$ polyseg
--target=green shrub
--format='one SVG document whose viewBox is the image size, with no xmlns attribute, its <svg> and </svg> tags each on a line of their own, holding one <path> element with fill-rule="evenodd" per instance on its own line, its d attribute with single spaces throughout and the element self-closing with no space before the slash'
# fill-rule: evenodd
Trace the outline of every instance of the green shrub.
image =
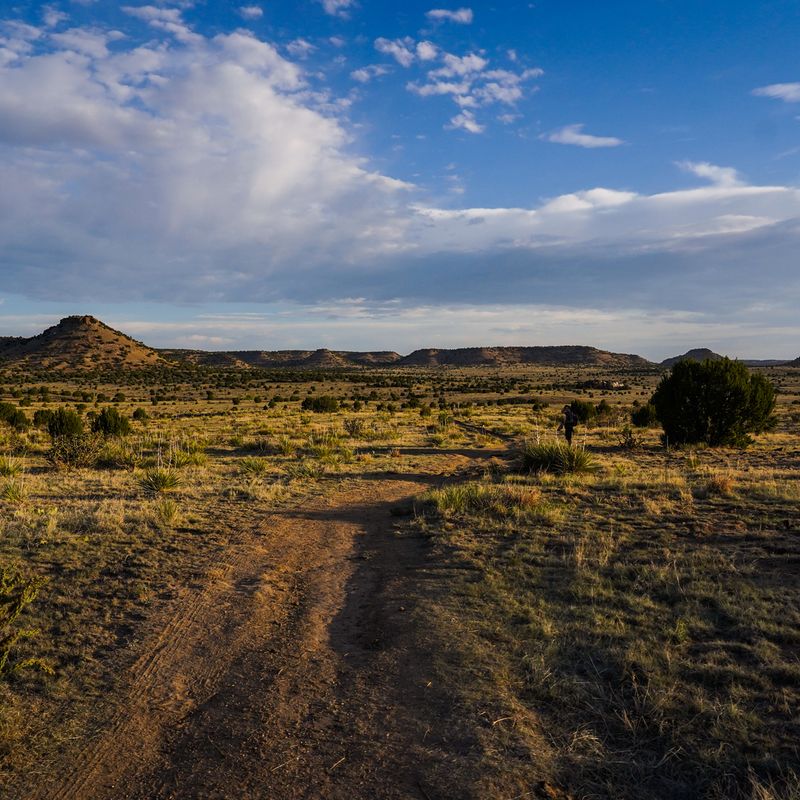
<svg viewBox="0 0 800 800">
<path fill-rule="evenodd" d="M 769 380 L 759 373 L 751 373 L 743 363 L 725 358 L 700 362 L 686 360 L 675 364 L 670 373 L 662 378 L 651 400 L 663 428 L 665 441 L 669 444 L 688 444 L 705 443 L 711 446 L 745 446 L 752 441 L 747 433 L 759 433 L 773 428 L 776 421 L 773 414 L 776 400 L 775 388 Z"/>
<path fill-rule="evenodd" d="M 647 403 L 634 409 L 631 414 L 631 423 L 637 427 L 652 427 L 658 424 L 658 415 L 655 406 L 651 403 Z"/>
<path fill-rule="evenodd" d="M 307 397 L 303 400 L 300 408 L 318 413 L 331 413 L 339 410 L 339 403 L 337 399 L 331 396 L 324 395 L 316 397 Z"/>
<path fill-rule="evenodd" d="M 34 427 L 41 429 L 47 429 L 53 416 L 53 411 L 49 409 L 39 409 L 34 413 L 33 422 Z"/>
<path fill-rule="evenodd" d="M 573 447 L 561 442 L 541 443 L 526 442 L 522 446 L 519 454 L 523 471 L 531 472 L 547 472 L 560 475 L 570 473 L 583 473 L 590 472 L 596 469 L 596 462 L 592 455 L 583 448 Z"/>
<path fill-rule="evenodd" d="M 25 412 L 10 403 L 2 402 L 0 405 L 0 421 L 6 424 L 17 431 L 22 431 L 27 429 L 30 425 L 30 421 Z"/>
<path fill-rule="evenodd" d="M 590 402 L 578 399 L 574 399 L 570 404 L 578 419 L 581 424 L 585 424 L 593 419 L 597 416 L 597 411 L 594 405 Z"/>
<path fill-rule="evenodd" d="M 137 407 L 132 414 L 132 418 L 136 421 L 145 421 L 150 418 L 146 411 L 142 407 Z"/>
<path fill-rule="evenodd" d="M 48 432 L 53 439 L 65 437 L 80 437 L 84 432 L 84 427 L 82 419 L 76 412 L 66 408 L 60 407 L 52 412 L 52 415 L 48 421 L 47 426 Z"/>
<path fill-rule="evenodd" d="M 91 428 L 93 432 L 98 433 L 104 436 L 118 436 L 123 437 L 130 433 L 131 428 L 129 419 L 115 408 L 111 407 L 106 407 L 101 410 L 100 414 L 92 420 Z"/>
</svg>

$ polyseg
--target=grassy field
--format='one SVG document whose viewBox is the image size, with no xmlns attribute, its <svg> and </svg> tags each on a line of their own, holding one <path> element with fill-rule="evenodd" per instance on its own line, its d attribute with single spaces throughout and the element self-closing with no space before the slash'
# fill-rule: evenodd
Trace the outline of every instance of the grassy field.
<svg viewBox="0 0 800 800">
<path fill-rule="evenodd" d="M 337 494 L 363 476 L 440 475 L 442 486 L 416 499 L 414 516 L 398 528 L 398 535 L 424 537 L 430 560 L 460 567 L 445 593 L 415 586 L 415 621 L 434 647 L 437 677 L 453 701 L 454 724 L 467 727 L 478 743 L 465 764 L 476 797 L 499 798 L 513 784 L 523 797 L 534 775 L 556 795 L 583 798 L 783 798 L 800 797 L 800 539 L 800 375 L 797 370 L 770 371 L 780 390 L 778 427 L 746 450 L 704 449 L 664 450 L 653 428 L 622 436 L 634 402 L 647 401 L 658 374 L 543 369 L 372 371 L 315 374 L 196 371 L 171 384 L 152 374 L 54 383 L 5 374 L 1 398 L 27 412 L 66 405 L 84 414 L 110 404 L 129 415 L 139 407 L 148 413 L 125 439 L 103 441 L 93 466 L 71 470 L 57 469 L 48 461 L 49 435 L 34 428 L 20 434 L 0 425 L 0 565 L 41 582 L 37 597 L 13 626 L 37 631 L 16 644 L 0 683 L 0 773 L 32 780 L 90 728 L 95 709 L 115 690 L 158 608 L 214 577 L 215 563 L 243 531 L 264 524 L 271 512 Z M 579 472 L 564 475 L 525 472 L 519 465 L 520 444 L 554 442 L 559 406 L 577 397 L 609 407 L 594 423 L 577 428 L 576 443 L 587 454 Z M 343 407 L 333 414 L 303 411 L 302 399 L 322 395 L 335 396 Z M 453 475 L 455 455 L 497 450 L 476 469 Z M 26 670 L 13 667 L 32 657 L 39 660 Z"/>
</svg>

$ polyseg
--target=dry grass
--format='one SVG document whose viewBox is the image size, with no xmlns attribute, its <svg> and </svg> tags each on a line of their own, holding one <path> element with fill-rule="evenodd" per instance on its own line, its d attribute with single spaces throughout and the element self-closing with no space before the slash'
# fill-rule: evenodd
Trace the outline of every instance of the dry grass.
<svg viewBox="0 0 800 800">
<path fill-rule="evenodd" d="M 691 798 L 789 798 L 790 743 L 797 740 L 798 635 L 794 532 L 800 499 L 797 452 L 800 430 L 784 398 L 778 430 L 743 454 L 696 451 L 663 453 L 656 431 L 644 431 L 635 451 L 620 447 L 615 425 L 579 429 L 577 441 L 601 463 L 601 471 L 580 475 L 491 476 L 461 485 L 451 475 L 470 452 L 503 446 L 495 432 L 532 440 L 555 433 L 557 409 L 575 393 L 559 387 L 588 377 L 577 370 L 419 372 L 411 388 L 434 413 L 424 417 L 416 407 L 389 414 L 377 406 L 400 405 L 409 390 L 408 377 L 365 371 L 357 382 L 326 377 L 324 391 L 346 400 L 376 394 L 363 409 L 326 416 L 303 414 L 298 407 L 311 386 L 270 379 L 270 388 L 258 387 L 262 402 L 230 403 L 253 389 L 197 385 L 123 387 L 130 400 L 124 410 L 146 406 L 150 419 L 124 441 L 105 442 L 97 463 L 61 472 L 48 462 L 49 439 L 43 431 L 0 432 L 0 564 L 19 564 L 47 582 L 20 622 L 41 632 L 36 639 L 20 643 L 20 657 L 44 657 L 55 675 L 30 674 L 0 685 L 0 782 L 57 757 L 61 742 L 84 735 L 96 705 L 112 697 L 150 617 L 179 592 L 202 585 L 239 532 L 264 524 L 273 508 L 322 493 L 334 498 L 344 481 L 399 473 L 449 475 L 454 484 L 429 495 L 418 520 L 443 564 L 461 564 L 443 596 L 422 598 L 426 627 L 441 644 L 441 680 L 462 698 L 452 712 L 480 726 L 480 784 L 491 788 L 492 774 L 530 774 L 531 763 L 542 764 L 547 777 L 573 776 L 576 797 L 681 797 L 664 789 L 668 778 Z M 550 407 L 485 405 L 469 409 L 470 421 L 491 433 L 474 435 L 451 424 L 464 408 L 438 416 L 438 397 L 459 403 L 496 402 L 512 393 L 543 395 Z M 161 471 L 179 476 L 175 496 L 145 485 L 148 475 Z M 647 376 L 618 399 L 628 403 L 650 390 Z M 86 388 L 64 383 L 50 387 L 71 397 Z M 119 387 L 100 383 L 91 389 L 112 396 Z M 266 410 L 267 396 L 293 396 Z M 150 404 L 152 390 L 175 399 Z"/>
</svg>

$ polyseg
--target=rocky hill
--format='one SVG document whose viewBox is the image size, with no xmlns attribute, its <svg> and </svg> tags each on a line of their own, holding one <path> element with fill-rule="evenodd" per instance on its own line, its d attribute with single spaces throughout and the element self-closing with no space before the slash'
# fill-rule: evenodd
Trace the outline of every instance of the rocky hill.
<svg viewBox="0 0 800 800">
<path fill-rule="evenodd" d="M 113 329 L 91 316 L 71 316 L 63 319 L 56 325 L 33 337 L 5 337 L 0 340 L 0 366 L 13 365 L 58 371 L 84 371 L 125 367 L 136 368 L 163 365 L 167 363 L 158 352 L 122 333 Z"/>
<path fill-rule="evenodd" d="M 665 359 L 659 365 L 665 367 L 670 367 L 682 360 L 704 361 L 705 360 L 720 360 L 725 357 L 707 348 L 694 348 L 681 355 Z"/>
</svg>

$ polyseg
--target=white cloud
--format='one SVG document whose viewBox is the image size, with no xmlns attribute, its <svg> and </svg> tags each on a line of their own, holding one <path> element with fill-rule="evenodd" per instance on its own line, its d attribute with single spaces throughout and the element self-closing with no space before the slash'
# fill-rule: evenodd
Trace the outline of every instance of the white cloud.
<svg viewBox="0 0 800 800">
<path fill-rule="evenodd" d="M 181 10 L 176 8 L 168 8 L 149 5 L 145 6 L 122 6 L 122 12 L 146 22 L 152 27 L 171 34 L 179 41 L 187 44 L 200 42 L 202 37 L 193 32 L 182 20 Z"/>
<path fill-rule="evenodd" d="M 438 56 L 439 50 L 436 45 L 428 41 L 421 41 L 416 44 L 416 56 L 422 61 L 428 61 L 433 60 Z"/>
<path fill-rule="evenodd" d="M 717 166 L 706 162 L 700 162 L 682 161 L 677 164 L 680 168 L 699 177 L 708 179 L 714 184 L 718 186 L 728 187 L 739 186 L 744 184 L 735 168 Z"/>
<path fill-rule="evenodd" d="M 248 6 L 243 6 L 239 7 L 238 12 L 244 19 L 251 20 L 260 19 L 263 15 L 263 10 L 260 6 L 254 5 L 250 5 Z"/>
<path fill-rule="evenodd" d="M 800 82 L 792 83 L 779 83 L 757 88 L 752 91 L 753 95 L 783 100 L 788 103 L 800 102 Z"/>
<path fill-rule="evenodd" d="M 450 121 L 450 126 L 455 129 L 462 129 L 473 134 L 478 134 L 483 132 L 485 128 L 477 122 L 472 112 L 466 109 L 459 114 L 453 117 Z"/>
<path fill-rule="evenodd" d="M 301 38 L 297 38 L 285 46 L 287 50 L 294 58 L 305 58 L 317 48 L 305 39 Z"/>
<path fill-rule="evenodd" d="M 367 83 L 373 79 L 388 73 L 389 69 L 382 65 L 370 65 L 365 67 L 354 70 L 349 74 L 351 78 L 361 83 Z"/>
<path fill-rule="evenodd" d="M 347 15 L 349 9 L 356 5 L 355 0 L 318 0 L 321 2 L 325 12 L 333 16 L 338 16 L 343 17 Z"/>
<path fill-rule="evenodd" d="M 343 47 L 346 43 L 346 41 L 343 37 L 339 36 L 331 36 L 328 40 L 333 46 L 339 48 Z"/>
<path fill-rule="evenodd" d="M 42 14 L 45 26 L 50 27 L 56 27 L 69 18 L 68 14 L 51 5 L 43 7 Z"/>
<path fill-rule="evenodd" d="M 446 52 L 443 57 L 444 66 L 428 73 L 430 78 L 466 76 L 482 71 L 488 64 L 488 60 L 474 53 L 471 53 L 464 56 L 457 56 Z"/>
<path fill-rule="evenodd" d="M 109 41 L 123 38 L 122 34 L 116 31 L 106 32 L 83 28 L 73 28 L 63 32 L 50 34 L 50 38 L 57 46 L 100 59 L 108 54 L 107 45 Z"/>
<path fill-rule="evenodd" d="M 375 40 L 374 45 L 376 50 L 384 54 L 392 56 L 398 63 L 407 68 L 411 66 L 415 59 L 415 53 L 410 49 L 414 43 L 410 38 L 391 40 L 381 37 Z"/>
<path fill-rule="evenodd" d="M 561 144 L 572 145 L 588 148 L 603 148 L 616 147 L 625 144 L 624 140 L 615 137 L 590 135 L 582 132 L 585 126 L 582 124 L 572 124 L 540 137 L 547 141 Z"/>
<path fill-rule="evenodd" d="M 473 20 L 473 11 L 469 8 L 460 8 L 456 10 L 438 9 L 432 9 L 425 13 L 429 19 L 437 21 L 448 21 L 460 24 L 471 24 Z"/>
</svg>

